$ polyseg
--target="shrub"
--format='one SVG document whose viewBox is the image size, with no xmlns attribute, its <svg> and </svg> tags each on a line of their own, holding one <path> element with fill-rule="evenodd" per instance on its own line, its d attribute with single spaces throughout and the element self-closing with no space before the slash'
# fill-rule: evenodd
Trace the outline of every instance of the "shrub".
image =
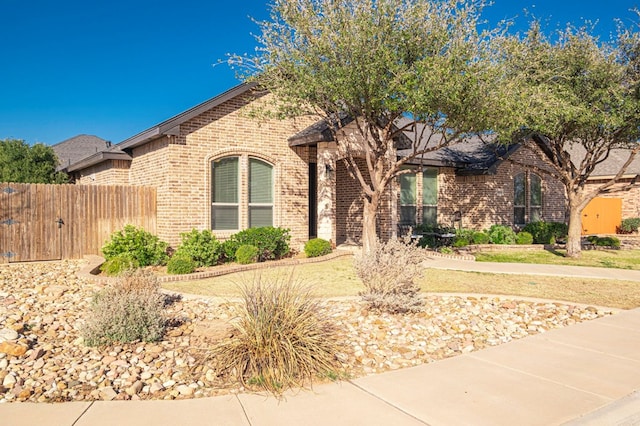
<svg viewBox="0 0 640 426">
<path fill-rule="evenodd" d="M 307 257 L 311 258 L 326 255 L 332 252 L 331 242 L 320 238 L 315 238 L 308 241 L 307 242 L 304 247 L 304 251 Z"/>
<path fill-rule="evenodd" d="M 624 233 L 630 233 L 638 231 L 640 227 L 640 218 L 629 218 L 622 220 L 620 228 Z"/>
<path fill-rule="evenodd" d="M 416 312 L 422 309 L 424 302 L 420 295 L 416 280 L 421 277 L 424 269 L 421 264 L 424 259 L 424 254 L 420 248 L 406 240 L 391 240 L 386 243 L 377 242 L 370 253 L 356 256 L 354 262 L 355 271 L 365 286 L 366 290 L 360 294 L 364 302 L 372 309 L 394 313 Z"/>
<path fill-rule="evenodd" d="M 191 257 L 184 253 L 176 252 L 169 260 L 167 263 L 167 274 L 189 274 L 194 272 L 197 266 L 197 262 L 192 259 Z"/>
<path fill-rule="evenodd" d="M 473 239 L 474 231 L 469 229 L 459 229 L 454 233 L 456 234 L 453 241 L 453 246 L 458 248 L 460 247 L 464 247 L 472 243 Z"/>
<path fill-rule="evenodd" d="M 533 242 L 536 244 L 552 244 L 559 240 L 563 240 L 566 238 L 568 231 L 568 227 L 565 223 L 537 221 L 536 222 L 532 222 L 527 225 L 521 230 L 530 233 L 533 237 Z"/>
<path fill-rule="evenodd" d="M 596 246 L 605 247 L 620 248 L 621 244 L 619 239 L 615 237 L 606 237 L 590 236 L 586 239 Z"/>
<path fill-rule="evenodd" d="M 511 227 L 502 225 L 492 225 L 488 231 L 490 243 L 495 244 L 515 244 L 516 240 L 516 236 L 515 233 Z"/>
<path fill-rule="evenodd" d="M 525 231 L 520 231 L 516 236 L 516 244 L 521 245 L 528 245 L 533 243 L 533 236 L 529 233 Z"/>
<path fill-rule="evenodd" d="M 160 292 L 157 280 L 152 274 L 140 270 L 136 270 L 122 276 L 114 283 L 94 295 L 88 320 L 83 331 L 84 342 L 90 346 L 97 346 L 118 343 L 125 343 L 138 340 L 147 341 L 158 341 L 162 336 L 165 328 L 164 305 L 164 297 Z"/>
<path fill-rule="evenodd" d="M 140 266 L 138 262 L 133 257 L 130 253 L 121 253 L 104 262 L 100 267 L 101 271 L 108 275 L 112 276 L 116 276 L 122 274 L 123 272 L 138 268 Z"/>
<path fill-rule="evenodd" d="M 259 249 L 252 245 L 241 245 L 237 250 L 235 254 L 236 261 L 241 264 L 249 264 L 254 263 L 258 260 L 259 254 Z"/>
<path fill-rule="evenodd" d="M 235 260 L 235 253 L 241 245 L 253 245 L 259 249 L 258 261 L 277 259 L 287 255 L 290 251 L 289 243 L 290 239 L 289 230 L 287 229 L 271 227 L 261 227 L 259 228 L 250 228 L 239 232 L 231 236 L 228 240 L 223 243 L 223 249 L 226 259 L 230 261 Z"/>
<path fill-rule="evenodd" d="M 488 234 L 486 232 L 480 231 L 473 231 L 471 242 L 474 244 L 487 244 L 490 242 L 490 238 Z"/>
<path fill-rule="evenodd" d="M 140 267 L 164 264 L 167 258 L 166 252 L 167 244 L 154 235 L 141 228 L 138 228 L 132 225 L 126 225 L 123 230 L 114 232 L 111 236 L 109 241 L 102 247 L 102 253 L 107 261 L 121 254 L 130 254 Z"/>
<path fill-rule="evenodd" d="M 302 386 L 307 382 L 312 382 L 314 376 L 325 375 L 329 372 L 335 372 L 339 367 L 335 355 L 339 350 L 333 322 L 320 308 L 318 299 L 312 297 L 309 287 L 294 280 L 292 276 L 276 278 L 269 282 L 263 282 L 262 276 L 256 275 L 253 283 L 244 285 L 242 289 L 243 309 L 235 326 L 236 330 L 231 338 L 223 341 L 213 347 L 211 354 L 218 372 L 224 375 L 235 375 L 243 385 L 257 385 L 277 395 L 294 386 Z"/>
<path fill-rule="evenodd" d="M 175 254 L 183 254 L 195 261 L 197 267 L 211 266 L 216 264 L 221 254 L 221 244 L 212 233 L 210 230 L 199 231 L 193 228 L 190 232 L 181 234 L 181 243 Z"/>
</svg>

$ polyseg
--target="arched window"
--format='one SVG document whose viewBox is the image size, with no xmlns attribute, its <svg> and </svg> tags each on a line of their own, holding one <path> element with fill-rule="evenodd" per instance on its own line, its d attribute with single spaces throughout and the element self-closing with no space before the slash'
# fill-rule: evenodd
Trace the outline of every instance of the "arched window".
<svg viewBox="0 0 640 426">
<path fill-rule="evenodd" d="M 273 226 L 274 191 L 273 166 L 259 159 L 242 155 L 226 157 L 212 161 L 211 182 L 211 229 L 216 230 L 238 230 L 248 227 Z M 242 190 L 243 186 L 247 190 Z"/>
<path fill-rule="evenodd" d="M 542 220 L 542 180 L 538 175 L 531 173 L 520 173 L 514 177 L 514 199 L 513 203 L 514 209 L 514 225 L 523 225 L 529 222 L 538 221 Z"/>
</svg>

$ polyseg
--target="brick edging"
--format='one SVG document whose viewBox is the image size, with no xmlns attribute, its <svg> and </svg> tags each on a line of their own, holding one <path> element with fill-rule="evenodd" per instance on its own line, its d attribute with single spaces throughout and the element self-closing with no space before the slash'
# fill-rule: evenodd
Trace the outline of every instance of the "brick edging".
<svg viewBox="0 0 640 426">
<path fill-rule="evenodd" d="M 245 265 L 221 266 L 220 269 L 198 272 L 190 274 L 172 275 L 165 275 L 156 277 L 159 283 L 197 280 L 225 275 L 234 273 L 280 266 L 293 266 L 303 264 L 318 263 L 332 260 L 340 257 L 353 255 L 353 253 L 348 251 L 337 250 L 327 255 L 312 258 L 290 259 L 284 259 L 273 261 L 262 262 Z M 92 255 L 90 256 L 85 256 L 87 263 L 77 274 L 78 277 L 93 281 L 98 284 L 106 284 L 115 279 L 115 277 L 101 276 L 96 274 L 105 259 L 99 256 Z"/>
</svg>

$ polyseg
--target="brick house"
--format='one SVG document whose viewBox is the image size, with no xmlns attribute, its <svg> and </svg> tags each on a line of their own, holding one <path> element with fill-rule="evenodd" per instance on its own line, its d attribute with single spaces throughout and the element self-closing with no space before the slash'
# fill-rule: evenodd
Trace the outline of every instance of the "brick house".
<svg viewBox="0 0 640 426">
<path fill-rule="evenodd" d="M 323 126 L 313 117 L 285 120 L 252 118 L 248 110 L 257 103 L 264 102 L 270 95 L 256 92 L 252 84 L 241 84 L 201 104 L 108 148 L 68 165 L 65 169 L 78 184 L 113 184 L 152 186 L 157 188 L 157 234 L 174 247 L 180 242 L 180 233 L 193 229 L 212 229 L 221 240 L 246 227 L 271 225 L 290 228 L 292 237 L 292 246 L 297 249 L 311 237 L 318 236 L 339 244 L 360 241 L 362 206 L 360 187 L 341 161 L 337 146 Z M 388 191 L 379 213 L 378 233 L 384 239 L 394 236 L 402 225 L 426 222 L 482 229 L 494 224 L 519 225 L 537 219 L 562 222 L 565 216 L 564 189 L 559 183 L 515 164 L 536 161 L 525 148 L 511 147 L 505 154 L 518 162 L 504 161 L 497 151 L 476 141 L 434 152 L 411 165 L 418 172 L 402 176 Z M 640 217 L 637 202 L 626 213 Z M 403 140 L 398 139 L 397 146 L 402 156 Z"/>
</svg>

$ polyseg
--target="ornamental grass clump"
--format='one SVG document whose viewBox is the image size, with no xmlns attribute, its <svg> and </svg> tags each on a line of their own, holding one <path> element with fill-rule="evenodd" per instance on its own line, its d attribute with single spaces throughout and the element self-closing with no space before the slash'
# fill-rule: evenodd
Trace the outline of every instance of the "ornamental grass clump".
<svg viewBox="0 0 640 426">
<path fill-rule="evenodd" d="M 235 331 L 232 337 L 219 343 L 212 349 L 211 356 L 220 375 L 225 376 L 234 376 L 245 386 L 258 386 L 279 397 L 288 388 L 310 385 L 314 377 L 326 376 L 340 368 L 336 355 L 339 351 L 339 345 L 334 333 L 335 327 L 324 313 L 317 300 L 312 297 L 310 287 L 295 280 L 292 276 L 269 279 L 256 275 L 252 283 L 241 286 L 243 303 L 242 312 L 234 323 Z"/>
<path fill-rule="evenodd" d="M 165 327 L 164 303 L 165 299 L 160 290 L 156 278 L 150 273 L 139 270 L 135 270 L 121 275 L 117 281 L 95 294 L 91 304 L 91 311 L 88 316 L 88 320 L 83 331 L 84 342 L 89 346 L 98 346 L 137 341 L 158 341 L 163 335 Z"/>
<path fill-rule="evenodd" d="M 416 282 L 422 275 L 424 268 L 421 263 L 425 258 L 424 251 L 409 240 L 391 240 L 385 243 L 377 242 L 370 253 L 364 253 L 356 256 L 354 262 L 355 271 L 367 290 L 359 294 L 370 309 L 394 313 L 404 313 L 421 311 L 424 305 L 424 301 L 420 294 L 420 289 Z"/>
</svg>

